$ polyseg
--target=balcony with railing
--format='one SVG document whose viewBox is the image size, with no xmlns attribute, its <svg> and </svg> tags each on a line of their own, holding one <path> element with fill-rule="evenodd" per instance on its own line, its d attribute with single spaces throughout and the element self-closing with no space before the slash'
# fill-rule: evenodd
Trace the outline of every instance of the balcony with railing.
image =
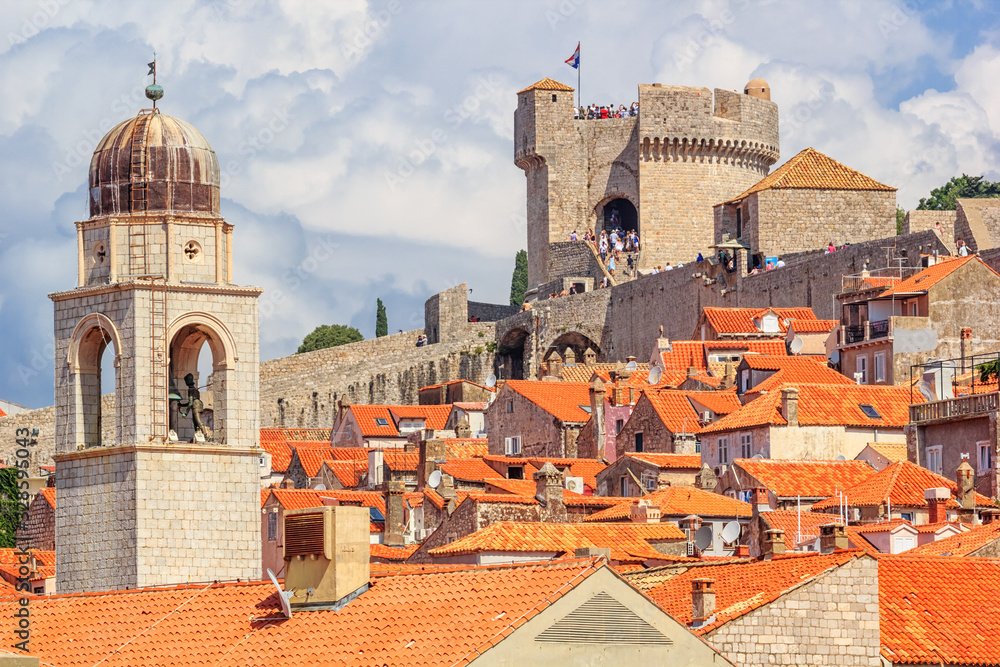
<svg viewBox="0 0 1000 667">
<path fill-rule="evenodd" d="M 990 393 L 972 395 L 923 403 L 914 404 L 910 406 L 910 423 L 921 423 L 937 421 L 943 421 L 978 415 L 986 415 L 991 412 L 997 411 L 1000 403 L 1000 392 L 995 391 Z"/>
<path fill-rule="evenodd" d="M 892 323 L 890 318 L 885 320 L 867 321 L 859 325 L 846 325 L 842 326 L 838 342 L 842 346 L 891 338 L 892 332 Z"/>
<path fill-rule="evenodd" d="M 912 366 L 910 372 L 911 404 L 909 410 L 910 424 L 920 424 L 942 422 L 979 416 L 985 417 L 1000 410 L 1000 381 L 997 371 L 1000 366 L 1000 351 L 960 358 L 934 361 Z"/>
<path fill-rule="evenodd" d="M 876 289 L 886 289 L 920 272 L 922 267 L 888 267 L 869 271 L 865 270 L 858 275 L 842 276 L 842 293 L 858 292 Z"/>
</svg>

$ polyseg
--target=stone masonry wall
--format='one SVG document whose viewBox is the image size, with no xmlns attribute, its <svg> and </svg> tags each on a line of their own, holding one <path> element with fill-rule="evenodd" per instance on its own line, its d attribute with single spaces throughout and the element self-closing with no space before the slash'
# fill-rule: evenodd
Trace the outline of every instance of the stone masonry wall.
<svg viewBox="0 0 1000 667">
<path fill-rule="evenodd" d="M 754 667 L 777 664 L 818 666 L 833 665 L 840 667 L 851 665 L 880 666 L 880 639 L 877 561 L 868 557 L 860 557 L 782 596 L 772 603 L 744 615 L 705 635 L 705 639 L 741 667 Z"/>
<path fill-rule="evenodd" d="M 486 410 L 487 437 L 489 452 L 493 455 L 505 455 L 505 437 L 521 436 L 521 457 L 576 457 L 576 439 L 581 425 L 563 425 L 551 414 L 543 410 L 521 394 L 505 386 Z M 509 403 L 513 411 L 508 412 Z"/>
<path fill-rule="evenodd" d="M 895 233 L 896 207 L 895 191 L 816 190 L 810 189 L 773 189 L 757 193 L 758 206 L 757 219 L 758 246 L 752 247 L 751 252 L 774 256 L 826 247 L 831 242 L 838 247 L 846 243 L 854 244 L 873 239 L 892 237 Z"/>
<path fill-rule="evenodd" d="M 673 435 L 665 426 L 648 399 L 644 395 L 637 402 L 634 410 L 616 437 L 616 458 L 622 458 L 626 452 L 635 452 L 635 435 L 640 432 L 643 436 L 643 452 L 656 453 L 674 453 L 673 440 Z M 692 433 L 699 426 L 696 420 L 691 420 Z"/>
<path fill-rule="evenodd" d="M 40 493 L 35 496 L 30 506 L 28 513 L 16 531 L 16 542 L 18 547 L 22 549 L 37 549 L 55 551 L 55 510 Z"/>
<path fill-rule="evenodd" d="M 508 305 L 469 301 L 468 304 L 468 318 L 475 318 L 480 322 L 493 322 L 517 313 L 520 307 Z"/>
<path fill-rule="evenodd" d="M 942 228 L 942 239 L 954 254 L 955 227 L 957 219 L 957 211 L 910 210 L 906 214 L 901 230 L 903 235 L 925 231 L 933 231 L 936 223 L 940 223 Z"/>
</svg>

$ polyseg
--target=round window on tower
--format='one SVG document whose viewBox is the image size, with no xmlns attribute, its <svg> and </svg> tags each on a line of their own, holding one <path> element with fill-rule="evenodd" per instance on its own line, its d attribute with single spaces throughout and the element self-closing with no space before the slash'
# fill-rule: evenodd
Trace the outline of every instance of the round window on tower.
<svg viewBox="0 0 1000 667">
<path fill-rule="evenodd" d="M 201 245 L 197 241 L 191 240 L 184 245 L 183 250 L 184 261 L 191 263 L 201 262 L 203 253 Z"/>
<path fill-rule="evenodd" d="M 107 260 L 107 255 L 106 248 L 103 242 L 94 243 L 92 254 L 92 258 L 95 266 L 102 266 L 106 264 Z"/>
</svg>

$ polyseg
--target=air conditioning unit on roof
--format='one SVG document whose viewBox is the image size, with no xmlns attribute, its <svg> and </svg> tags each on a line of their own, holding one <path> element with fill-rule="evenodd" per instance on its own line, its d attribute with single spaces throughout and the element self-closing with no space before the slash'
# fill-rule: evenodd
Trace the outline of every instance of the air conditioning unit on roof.
<svg viewBox="0 0 1000 667">
<path fill-rule="evenodd" d="M 564 478 L 564 489 L 580 494 L 584 494 L 584 485 L 582 477 L 572 477 L 568 476 Z"/>
</svg>

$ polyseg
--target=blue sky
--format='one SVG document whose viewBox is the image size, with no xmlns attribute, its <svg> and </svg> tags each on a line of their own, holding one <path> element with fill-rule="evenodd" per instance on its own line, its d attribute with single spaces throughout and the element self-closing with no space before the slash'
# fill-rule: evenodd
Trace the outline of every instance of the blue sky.
<svg viewBox="0 0 1000 667">
<path fill-rule="evenodd" d="M 157 50 L 165 96 L 160 109 L 195 124 L 212 143 L 223 167 L 223 214 L 235 227 L 235 279 L 262 287 L 261 353 L 264 360 L 293 352 L 304 335 L 321 323 L 347 323 L 373 335 L 376 296 L 387 304 L 390 331 L 422 327 L 423 301 L 432 293 L 466 281 L 477 300 L 507 302 L 514 252 L 525 246 L 524 177 L 511 161 L 515 91 L 546 75 L 576 86 L 576 72 L 562 63 L 582 40 L 583 102 L 630 103 L 639 83 L 656 82 L 737 89 L 757 75 L 768 80 L 780 109 L 782 161 L 808 145 L 895 187 L 902 205 L 911 209 L 929 190 L 962 172 L 996 177 L 1000 117 L 1000 10 L 988 2 L 773 2 L 750 0 L 657 3 L 596 0 L 444 1 L 172 0 L 168 2 L 104 2 L 97 0 L 6 0 L 0 4 L 0 380 L 0 398 L 33 407 L 52 404 L 52 306 L 46 294 L 75 286 L 75 221 L 86 217 L 86 165 L 104 130 L 137 112 L 144 102 L 145 64 Z"/>
</svg>

